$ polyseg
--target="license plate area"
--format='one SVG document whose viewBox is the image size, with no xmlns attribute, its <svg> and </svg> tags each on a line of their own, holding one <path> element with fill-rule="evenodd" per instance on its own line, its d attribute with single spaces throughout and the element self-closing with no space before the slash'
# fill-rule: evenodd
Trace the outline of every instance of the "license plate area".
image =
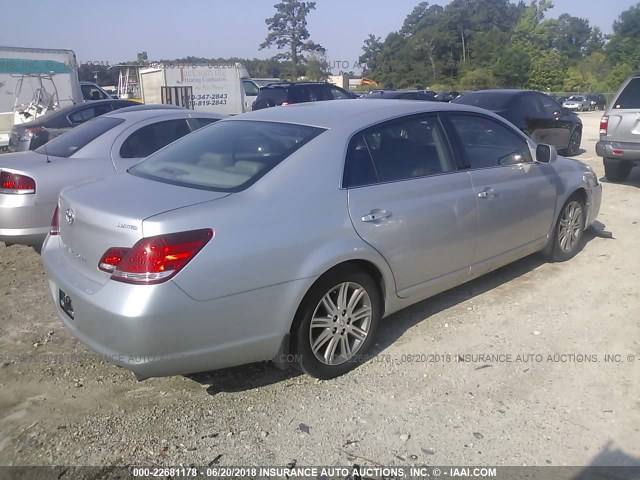
<svg viewBox="0 0 640 480">
<path fill-rule="evenodd" d="M 59 289 L 59 304 L 61 308 L 69 318 L 74 319 L 74 312 L 71 298 L 63 291 Z"/>
</svg>

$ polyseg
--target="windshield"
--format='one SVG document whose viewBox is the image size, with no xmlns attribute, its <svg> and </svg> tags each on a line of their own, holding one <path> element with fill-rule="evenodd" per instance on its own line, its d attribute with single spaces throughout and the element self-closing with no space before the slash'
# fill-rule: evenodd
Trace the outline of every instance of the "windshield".
<svg viewBox="0 0 640 480">
<path fill-rule="evenodd" d="M 493 111 L 500 111 L 505 110 L 508 104 L 513 97 L 509 95 L 498 93 L 484 93 L 479 92 L 475 93 L 468 93 L 461 96 L 452 101 L 452 103 L 474 106 Z"/>
<path fill-rule="evenodd" d="M 179 140 L 154 154 L 129 170 L 129 173 L 154 180 L 183 186 L 220 191 L 239 191 L 253 183 L 275 166 L 323 131 L 319 128 L 289 124 L 246 121 L 229 121 L 215 124 L 197 131 L 184 140 Z"/>
<path fill-rule="evenodd" d="M 44 154 L 57 157 L 67 158 L 76 153 L 91 142 L 116 126 L 124 122 L 124 119 L 104 117 L 100 117 L 89 121 L 57 137 L 35 150 L 38 153 Z"/>
</svg>

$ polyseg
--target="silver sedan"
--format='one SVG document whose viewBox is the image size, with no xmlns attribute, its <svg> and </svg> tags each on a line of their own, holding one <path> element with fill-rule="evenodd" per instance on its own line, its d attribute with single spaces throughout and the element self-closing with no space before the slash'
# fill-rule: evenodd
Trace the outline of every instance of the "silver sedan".
<svg viewBox="0 0 640 480">
<path fill-rule="evenodd" d="M 134 372 L 138 378 L 191 373 L 263 360 L 290 361 L 312 376 L 332 379 L 366 360 L 382 317 L 540 250 L 555 262 L 570 259 L 580 250 L 584 229 L 592 224 L 599 211 L 602 189 L 593 171 L 579 161 L 558 157 L 553 146 L 537 145 L 506 120 L 482 109 L 454 104 L 389 100 L 385 102 L 322 102 L 261 110 L 218 122 L 168 146 L 120 175 L 64 190 L 42 254 L 56 308 L 67 329 L 105 358 Z"/>
<path fill-rule="evenodd" d="M 104 115 L 79 126 L 33 151 L 7 154 L 0 157 L 0 240 L 8 244 L 25 244 L 39 247 L 47 235 L 59 192 L 65 186 L 122 172 L 147 156 L 175 140 L 203 126 L 221 119 L 224 115 L 200 113 L 168 106 L 156 106 L 140 105 Z"/>
</svg>

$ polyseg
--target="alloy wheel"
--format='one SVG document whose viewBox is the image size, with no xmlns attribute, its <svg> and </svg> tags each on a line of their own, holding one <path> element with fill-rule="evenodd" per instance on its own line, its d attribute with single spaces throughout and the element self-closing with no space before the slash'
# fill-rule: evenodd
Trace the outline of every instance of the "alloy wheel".
<svg viewBox="0 0 640 480">
<path fill-rule="evenodd" d="M 312 352 L 319 361 L 326 365 L 340 365 L 350 360 L 363 345 L 371 329 L 373 311 L 370 297 L 365 288 L 354 282 L 344 282 L 334 287 L 324 295 L 314 310 L 309 329 L 309 338 Z"/>
<path fill-rule="evenodd" d="M 582 206 L 578 201 L 574 200 L 567 205 L 564 210 L 558 226 L 558 242 L 561 249 L 564 253 L 569 253 L 576 247 L 580 240 L 582 232 L 583 218 L 583 211 Z"/>
</svg>

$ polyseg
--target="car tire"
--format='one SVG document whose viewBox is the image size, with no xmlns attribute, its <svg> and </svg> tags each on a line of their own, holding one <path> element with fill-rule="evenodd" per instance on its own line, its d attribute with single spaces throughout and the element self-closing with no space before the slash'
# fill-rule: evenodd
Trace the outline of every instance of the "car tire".
<svg viewBox="0 0 640 480">
<path fill-rule="evenodd" d="M 329 272 L 316 281 L 303 300 L 294 319 L 291 335 L 292 340 L 291 349 L 295 359 L 295 366 L 310 376 L 322 379 L 330 379 L 343 375 L 365 361 L 365 356 L 373 341 L 382 313 L 380 290 L 371 277 L 363 270 L 353 265 L 346 265 Z M 355 321 L 354 314 L 358 317 Z"/>
<path fill-rule="evenodd" d="M 565 156 L 574 156 L 578 154 L 580 149 L 581 141 L 582 137 L 582 133 L 580 129 L 577 128 L 572 131 L 567 148 L 562 150 L 562 154 Z"/>
<path fill-rule="evenodd" d="M 604 158 L 604 165 L 605 175 L 608 180 L 612 182 L 621 182 L 626 180 L 629 176 L 633 165 L 631 162 Z"/>
<path fill-rule="evenodd" d="M 574 257 L 580 250 L 582 246 L 586 216 L 585 205 L 580 195 L 574 193 L 567 201 L 562 208 L 555 225 L 549 250 L 549 259 L 555 262 L 561 262 L 566 261 Z"/>
</svg>

